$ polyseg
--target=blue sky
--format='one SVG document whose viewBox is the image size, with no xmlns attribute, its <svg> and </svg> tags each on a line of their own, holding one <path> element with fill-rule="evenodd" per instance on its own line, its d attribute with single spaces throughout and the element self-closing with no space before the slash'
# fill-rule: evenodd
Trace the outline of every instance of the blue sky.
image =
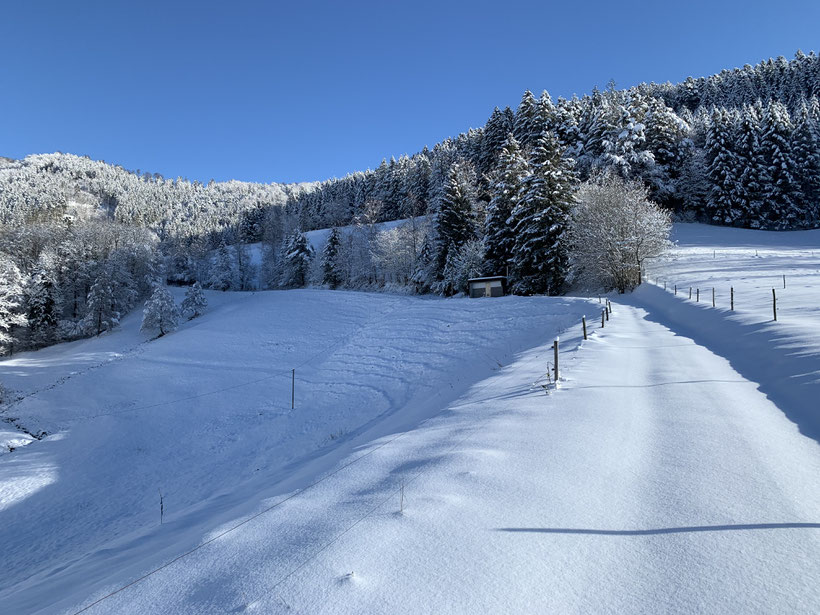
<svg viewBox="0 0 820 615">
<path fill-rule="evenodd" d="M 87 155 L 135 169 L 202 180 L 303 181 L 322 179 L 376 166 L 382 158 L 413 152 L 486 121 L 494 106 L 516 105 L 525 89 L 550 91 L 553 97 L 585 93 L 614 79 L 620 88 L 644 81 L 678 81 L 781 55 L 791 58 L 797 49 L 820 51 L 820 2 L 520 2 L 516 1 L 292 2 L 156 2 L 84 1 L 5 2 L 0 17 L 0 155 L 18 158 L 30 153 L 61 151 Z"/>
</svg>

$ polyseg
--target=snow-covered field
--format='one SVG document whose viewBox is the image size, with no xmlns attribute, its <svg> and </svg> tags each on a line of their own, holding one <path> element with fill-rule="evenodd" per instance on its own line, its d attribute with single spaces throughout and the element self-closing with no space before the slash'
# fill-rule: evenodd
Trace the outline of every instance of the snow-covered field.
<svg viewBox="0 0 820 615">
<path fill-rule="evenodd" d="M 446 300 L 360 293 L 308 290 L 258 293 L 209 293 L 209 312 L 166 337 L 149 342 L 138 331 L 140 314 L 131 314 L 114 334 L 15 356 L 0 363 L 0 381 L 24 398 L 4 412 L 32 432 L 48 432 L 47 438 L 0 456 L 0 540 L 4 554 L 0 575 L 0 602 L 18 613 L 80 604 L 96 589 L 118 583 L 193 546 L 224 523 L 228 525 L 311 482 L 378 437 L 402 433 L 442 411 L 465 390 L 510 363 L 519 351 L 547 342 L 563 328 L 578 325 L 581 313 L 595 311 L 585 299 L 507 298 L 492 301 Z M 7 428 L 10 446 L 20 447 L 20 435 Z M 295 367 L 295 409 L 291 410 L 291 386 Z M 161 492 L 166 522 L 159 528 Z"/>
<path fill-rule="evenodd" d="M 723 228 L 694 224 L 675 225 L 673 236 L 678 245 L 669 260 L 656 266 L 650 276 L 656 287 L 643 287 L 636 293 L 635 300 L 668 325 L 730 360 L 735 369 L 755 382 L 809 436 L 820 442 L 820 288 L 820 231 L 773 232 Z M 777 319 L 774 323 L 772 288 L 776 293 Z M 731 289 L 734 289 L 734 311 L 731 311 Z M 712 287 L 715 291 L 715 309 L 712 308 Z M 665 284 L 667 294 L 659 293 Z"/>
<path fill-rule="evenodd" d="M 0 603 L 2 612 L 173 613 L 479 613 L 814 613 L 820 611 L 820 462 L 818 445 L 820 233 L 766 233 L 678 224 L 675 257 L 650 271 L 653 282 L 628 296 L 613 296 L 614 315 L 602 331 L 598 301 L 570 298 L 436 299 L 311 290 L 247 294 L 209 293 L 210 312 L 163 339 L 144 343 L 134 314 L 113 334 L 0 361 L 0 381 L 27 396 L 7 411 L 31 431 L 51 434 L 0 457 Z M 562 386 L 548 395 L 532 384 L 545 373 L 557 333 L 561 333 Z M 711 288 L 735 286 L 736 313 L 711 308 Z M 770 322 L 771 287 L 780 278 L 778 322 Z M 709 291 L 699 304 L 687 300 L 689 285 Z M 591 336 L 582 343 L 578 320 L 586 312 Z M 292 367 L 296 368 L 296 409 L 290 409 Z M 165 523 L 159 524 L 159 491 L 164 495 Z"/>
</svg>

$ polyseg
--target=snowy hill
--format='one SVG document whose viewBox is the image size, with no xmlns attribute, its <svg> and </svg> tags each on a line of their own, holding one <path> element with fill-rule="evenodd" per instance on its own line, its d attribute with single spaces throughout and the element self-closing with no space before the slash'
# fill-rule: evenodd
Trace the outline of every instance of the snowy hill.
<svg viewBox="0 0 820 615">
<path fill-rule="evenodd" d="M 0 379 L 25 397 L 5 412 L 33 432 L 45 430 L 49 436 L 0 456 L 0 541 L 6 552 L 0 568 L 0 605 L 14 613 L 241 613 L 548 613 L 812 613 L 820 610 L 820 454 L 817 425 L 820 240 L 816 231 L 777 234 L 678 224 L 674 256 L 651 271 L 651 282 L 630 295 L 611 296 L 614 312 L 602 330 L 598 298 L 439 299 L 315 290 L 237 294 L 209 293 L 210 311 L 167 337 L 148 343 L 138 332 L 134 314 L 114 333 L 0 361 Z M 547 396 L 540 386 L 558 333 L 561 337 L 561 385 Z M 786 274 L 777 323 L 768 311 L 772 285 Z M 735 286 L 736 311 L 727 310 L 727 286 Z M 591 339 L 582 342 L 579 319 L 585 313 Z M 688 299 L 688 285 L 703 290 L 700 303 Z M 296 404 L 291 411 L 291 376 L 296 367 Z"/>
<path fill-rule="evenodd" d="M 562 328 L 577 324 L 588 303 L 582 300 L 511 297 L 493 301 L 441 300 L 307 290 L 263 293 L 209 293 L 210 311 L 173 334 L 149 343 L 138 331 L 139 314 L 131 314 L 113 334 L 19 355 L 0 363 L 0 379 L 24 398 L 7 411 L 31 432 L 48 432 L 46 439 L 2 456 L 0 471 L 0 535 L 7 550 L 0 588 L 1 602 L 15 605 L 15 612 L 29 612 L 70 596 L 67 605 L 82 601 L 94 588 L 127 579 L 131 572 L 193 545 L 215 527 L 258 509 L 267 498 L 289 493 L 374 438 L 406 430 L 447 407 L 448 402 L 513 359 L 519 351 L 549 340 Z M 163 497 L 166 525 L 159 528 L 159 491 Z M 291 378 L 295 367 L 296 408 L 291 410 Z M 76 587 L 80 578 L 97 578 L 90 586 Z M 111 555 L 121 564 L 112 569 Z"/>
</svg>

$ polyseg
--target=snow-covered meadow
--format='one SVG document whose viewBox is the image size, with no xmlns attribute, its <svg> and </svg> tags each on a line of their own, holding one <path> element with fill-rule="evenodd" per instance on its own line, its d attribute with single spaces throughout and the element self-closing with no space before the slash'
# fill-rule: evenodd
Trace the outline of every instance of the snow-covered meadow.
<svg viewBox="0 0 820 615">
<path fill-rule="evenodd" d="M 48 606 L 68 593 L 77 604 L 96 587 L 128 580 L 129 575 L 194 545 L 216 526 L 258 509 L 264 502 L 303 486 L 360 446 L 380 436 L 404 432 L 442 410 L 469 387 L 511 362 L 518 352 L 547 341 L 594 309 L 583 299 L 509 298 L 493 301 L 449 300 L 316 290 L 255 293 L 210 293 L 207 314 L 182 326 L 177 332 L 153 341 L 139 331 L 140 313 L 131 314 L 114 333 L 16 356 L 0 363 L 0 379 L 21 398 L 4 413 L 32 433 L 47 432 L 43 440 L 21 448 L 26 437 L 4 422 L 5 454 L 0 457 L 0 538 L 5 554 L 0 577 L 0 600 L 21 613 Z M 291 406 L 292 368 L 295 372 L 295 410 Z M 165 525 L 159 528 L 161 492 Z"/>
<path fill-rule="evenodd" d="M 673 237 L 677 244 L 669 258 L 650 269 L 652 284 L 637 290 L 634 300 L 680 332 L 693 337 L 697 342 L 730 359 L 735 369 L 758 384 L 807 435 L 820 440 L 820 319 L 820 230 L 777 232 L 715 227 L 697 224 L 679 224 L 674 226 Z M 772 289 L 776 296 L 777 318 L 774 322 Z M 712 288 L 715 292 L 715 309 L 712 305 Z M 734 312 L 731 303 L 732 288 L 734 292 Z M 658 292 L 665 286 L 666 294 Z"/>
<path fill-rule="evenodd" d="M 318 290 L 210 294 L 208 313 L 155 342 L 138 334 L 139 314 L 133 314 L 113 333 L 0 361 L 0 380 L 24 397 L 5 412 L 33 431 L 50 435 L 0 456 L 0 604 L 11 613 L 287 612 L 310 613 L 612 613 L 808 613 L 820 611 L 820 456 L 818 447 L 820 232 L 769 233 L 677 224 L 675 254 L 650 270 L 651 282 L 630 295 L 610 296 L 615 312 L 602 330 L 597 297 L 442 299 Z M 562 385 L 548 395 L 537 385 L 552 360 L 551 341 L 561 334 Z M 769 311 L 772 284 L 787 276 L 775 324 Z M 721 288 L 735 285 L 736 311 L 730 314 Z M 689 285 L 709 291 L 699 304 L 687 299 Z M 580 315 L 586 314 L 591 339 L 581 341 Z M 296 367 L 296 408 L 291 410 L 291 369 Z M 713 285 L 719 307 L 710 307 Z"/>
</svg>

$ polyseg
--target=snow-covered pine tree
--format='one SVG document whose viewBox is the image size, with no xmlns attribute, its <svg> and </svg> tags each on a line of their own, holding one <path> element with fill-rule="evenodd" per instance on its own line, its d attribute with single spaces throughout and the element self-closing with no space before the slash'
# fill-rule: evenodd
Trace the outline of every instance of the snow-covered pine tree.
<svg viewBox="0 0 820 615">
<path fill-rule="evenodd" d="M 481 145 L 477 171 L 479 178 L 489 174 L 495 166 L 508 135 L 512 129 L 513 116 L 511 110 L 507 107 L 503 112 L 496 107 L 487 122 L 481 140 Z"/>
<path fill-rule="evenodd" d="M 527 163 L 517 141 L 513 135 L 509 134 L 499 156 L 497 168 L 491 183 L 491 200 L 488 207 L 484 230 L 485 259 L 487 264 L 487 270 L 494 275 L 506 275 L 513 251 L 515 237 L 510 217 L 517 202 L 521 185 L 528 172 Z"/>
<path fill-rule="evenodd" d="M 714 223 L 730 225 L 740 215 L 739 202 L 739 184 L 738 177 L 740 170 L 737 153 L 733 119 L 726 109 L 716 108 L 712 114 L 706 141 L 706 170 L 710 185 L 707 208 Z"/>
<path fill-rule="evenodd" d="M 87 311 L 82 323 L 82 328 L 88 335 L 98 335 L 115 327 L 119 322 L 121 314 L 116 308 L 114 290 L 115 282 L 112 268 L 109 263 L 105 263 L 101 268 L 88 294 L 86 303 Z"/>
<path fill-rule="evenodd" d="M 736 190 L 736 204 L 739 214 L 733 219 L 734 223 L 744 227 L 756 228 L 760 227 L 763 210 L 763 187 L 769 184 L 768 169 L 760 144 L 760 106 L 745 105 L 740 112 L 739 123 L 737 127 L 736 144 L 739 170 L 740 174 Z"/>
<path fill-rule="evenodd" d="M 23 309 L 24 280 L 16 264 L 7 256 L 0 252 L 0 355 L 13 353 L 17 339 L 15 332 L 16 328 L 23 327 L 26 323 L 26 318 Z"/>
<path fill-rule="evenodd" d="M 820 105 L 816 97 L 810 101 L 802 100 L 797 114 L 792 146 L 795 160 L 797 164 L 796 174 L 799 182 L 803 199 L 802 209 L 803 213 L 803 222 L 805 226 L 816 226 L 820 219 Z"/>
<path fill-rule="evenodd" d="M 422 242 L 416 262 L 416 267 L 412 274 L 411 279 L 415 292 L 420 294 L 430 292 L 435 284 L 436 272 L 436 262 L 434 245 L 436 243 L 433 237 L 435 230 L 429 233 L 425 233 Z"/>
<path fill-rule="evenodd" d="M 322 283 L 335 290 L 342 282 L 342 273 L 340 265 L 338 261 L 341 244 L 341 239 L 339 229 L 334 227 L 331 231 L 322 252 Z"/>
<path fill-rule="evenodd" d="M 475 219 L 476 195 L 475 174 L 471 164 L 467 161 L 461 160 L 451 167 L 447 183 L 436 220 L 436 232 L 438 240 L 437 251 L 438 274 L 443 273 L 449 251 L 458 248 L 476 235 L 476 223 Z"/>
<path fill-rule="evenodd" d="M 646 178 L 651 182 L 656 201 L 667 205 L 679 204 L 680 199 L 677 182 L 682 173 L 684 165 L 691 152 L 692 143 L 689 138 L 690 126 L 660 99 L 647 96 L 647 111 L 644 118 L 646 142 L 645 147 L 652 154 L 654 161 L 653 173 Z"/>
<path fill-rule="evenodd" d="M 186 292 L 185 297 L 181 305 L 181 314 L 190 320 L 199 316 L 204 312 L 204 308 L 207 307 L 207 300 L 204 294 L 201 286 L 199 282 L 196 282 L 188 288 Z"/>
<path fill-rule="evenodd" d="M 157 284 L 150 298 L 146 301 L 142 319 L 141 331 L 159 331 L 159 338 L 176 329 L 179 321 L 180 313 L 174 301 L 173 297 L 166 287 Z"/>
<path fill-rule="evenodd" d="M 554 295 L 562 291 L 568 267 L 567 231 L 571 208 L 574 201 L 573 192 L 574 175 L 572 161 L 563 157 L 558 141 L 551 133 L 545 132 L 536 140 L 528 162 L 529 174 L 523 181 L 519 199 L 511 215 L 515 237 L 512 260 L 513 289 L 520 294 L 546 293 Z"/>
<path fill-rule="evenodd" d="M 285 264 L 285 275 L 284 286 L 289 287 L 303 287 L 308 284 L 309 278 L 310 266 L 314 255 L 313 250 L 305 234 L 301 232 L 296 232 L 291 238 L 288 244 L 288 248 L 284 258 Z"/>
<path fill-rule="evenodd" d="M 35 347 L 47 346 L 57 341 L 57 331 L 60 308 L 59 303 L 59 293 L 55 282 L 53 270 L 50 265 L 49 259 L 41 257 L 25 290 L 29 338 L 30 344 Z"/>
<path fill-rule="evenodd" d="M 468 291 L 468 280 L 473 277 L 478 277 L 484 274 L 484 249 L 483 242 L 478 239 L 473 239 L 466 242 L 460 247 L 449 252 L 447 262 L 444 270 L 442 283 L 446 294 L 451 294 Z"/>
<path fill-rule="evenodd" d="M 768 167 L 769 184 L 764 187 L 764 197 L 766 205 L 766 227 L 777 229 L 798 228 L 802 219 L 800 204 L 802 200 L 799 183 L 793 171 L 798 167 L 792 148 L 792 137 L 793 127 L 789 113 L 784 105 L 776 101 L 769 101 L 762 119 L 762 133 L 761 143 Z"/>
<path fill-rule="evenodd" d="M 533 94 L 530 90 L 526 90 L 516 111 L 514 120 L 513 131 L 515 138 L 523 149 L 528 148 L 537 137 L 538 121 L 538 102 Z"/>
<path fill-rule="evenodd" d="M 237 287 L 237 280 L 238 276 L 232 249 L 222 240 L 217 250 L 210 268 L 208 286 L 213 289 L 223 291 L 231 290 Z"/>
</svg>

